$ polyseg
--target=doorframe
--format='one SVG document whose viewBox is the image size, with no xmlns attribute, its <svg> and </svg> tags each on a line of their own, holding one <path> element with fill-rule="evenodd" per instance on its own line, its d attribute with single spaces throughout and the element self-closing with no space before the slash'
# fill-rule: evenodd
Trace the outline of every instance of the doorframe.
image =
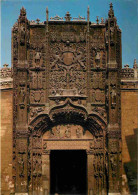
<svg viewBox="0 0 138 195">
<path fill-rule="evenodd" d="M 90 195 L 90 191 L 94 191 L 95 187 L 94 182 L 94 171 L 93 164 L 94 154 L 92 150 L 91 152 L 89 148 L 90 142 L 91 140 L 80 140 L 78 141 L 78 145 L 74 144 L 76 143 L 76 140 L 72 140 L 68 141 L 66 139 L 66 142 L 71 142 L 70 146 L 67 149 L 66 145 L 62 144 L 62 148 L 60 145 L 60 148 L 57 149 L 58 143 L 59 142 L 54 140 L 55 144 L 55 148 L 43 150 L 42 157 L 42 169 L 43 187 L 43 191 L 47 191 L 48 194 L 50 194 L 50 154 L 52 150 L 85 150 L 87 155 L 87 194 L 89 193 Z M 47 140 L 47 146 L 48 144 L 49 146 L 48 142 L 50 142 L 50 140 Z M 84 142 L 83 143 L 83 144 L 80 143 Z"/>
</svg>

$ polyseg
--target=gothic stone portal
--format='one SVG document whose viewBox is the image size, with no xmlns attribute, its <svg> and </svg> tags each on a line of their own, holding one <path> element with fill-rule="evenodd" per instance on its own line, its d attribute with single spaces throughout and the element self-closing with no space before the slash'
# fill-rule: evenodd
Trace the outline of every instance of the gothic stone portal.
<svg viewBox="0 0 138 195">
<path fill-rule="evenodd" d="M 80 17 L 72 21 L 68 11 L 65 17 L 65 21 L 58 16 L 50 20 L 48 18 L 48 9 L 46 12 L 47 16 L 46 22 L 41 23 L 38 19 L 37 22 L 27 20 L 26 10 L 22 7 L 18 21 L 13 27 L 12 32 L 12 51 L 13 73 L 13 172 L 14 192 L 16 194 L 24 193 L 32 195 L 33 191 L 37 194 L 50 193 L 50 156 L 52 152 L 58 150 L 85 151 L 87 155 L 87 194 L 91 195 L 117 193 L 121 192 L 121 114 L 120 91 L 121 51 L 121 32 L 118 26 L 114 13 L 112 4 L 111 3 L 107 20 L 95 23 L 89 22 L 89 8 L 87 12 L 87 21 Z"/>
<path fill-rule="evenodd" d="M 33 191 L 39 194 L 41 187 L 45 191 L 50 194 L 54 191 L 57 190 L 56 194 L 57 193 L 65 194 L 69 191 L 68 195 L 69 194 L 73 194 L 77 191 L 74 190 L 79 187 L 79 173 L 76 177 L 75 173 L 70 170 L 72 173 L 68 179 L 73 180 L 74 177 L 78 178 L 78 179 L 78 183 L 72 183 L 72 184 L 68 182 L 68 187 L 64 193 L 63 193 L 62 189 L 63 190 L 65 186 L 60 185 L 54 184 L 58 186 L 58 189 L 53 188 L 53 182 L 51 185 L 49 181 L 55 182 L 51 176 L 50 170 L 55 169 L 49 166 L 54 164 L 50 161 L 52 153 L 54 153 L 56 158 L 56 153 L 53 151 L 61 151 L 65 156 L 62 157 L 63 162 L 67 160 L 66 156 L 70 152 L 64 153 L 63 151 L 73 151 L 71 150 L 78 151 L 77 156 L 81 151 L 85 161 L 85 156 L 83 152 L 85 151 L 87 162 L 87 173 L 86 173 L 88 180 L 86 180 L 86 176 L 80 182 L 84 184 L 83 188 L 78 189 L 78 194 L 86 194 L 87 190 L 93 194 L 97 194 L 97 193 L 101 194 L 106 192 L 106 178 L 104 172 L 106 172 L 105 165 L 105 152 L 104 148 L 105 138 L 102 134 L 98 137 L 96 137 L 88 130 L 79 125 L 67 124 L 57 125 L 52 128 L 42 135 L 42 163 L 40 159 L 41 157 L 39 154 L 36 154 L 32 157 L 34 162 L 33 167 L 33 175 L 35 176 L 33 179 Z M 37 143 L 39 144 L 41 143 L 40 139 L 39 142 L 34 135 L 33 138 L 32 143 L 35 149 L 38 147 Z M 65 176 L 68 173 L 68 166 L 64 172 Z M 63 173 L 60 173 L 60 176 L 58 182 L 63 179 L 61 177 Z M 58 167 L 58 158 L 54 165 Z M 42 181 L 42 183 L 38 184 L 38 180 L 40 181 L 42 176 Z M 42 175 L 38 173 L 41 173 L 41 162 L 42 164 Z M 74 164 L 71 165 L 75 167 L 75 156 L 74 159 Z M 79 156 L 80 162 L 81 164 L 81 156 Z M 80 166 L 80 174 L 82 168 Z M 51 192 L 50 189 L 50 185 L 51 186 Z M 71 162 L 73 162 L 73 158 L 72 160 Z M 73 189 L 71 187 L 75 188 Z"/>
</svg>

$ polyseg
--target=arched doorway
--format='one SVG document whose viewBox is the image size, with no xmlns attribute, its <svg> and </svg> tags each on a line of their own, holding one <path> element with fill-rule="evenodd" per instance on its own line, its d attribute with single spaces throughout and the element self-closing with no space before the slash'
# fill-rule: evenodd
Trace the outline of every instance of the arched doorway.
<svg viewBox="0 0 138 195">
<path fill-rule="evenodd" d="M 86 150 L 52 150 L 50 154 L 50 194 L 81 194 L 86 195 L 87 193 L 87 157 Z"/>
<path fill-rule="evenodd" d="M 106 182 L 106 167 L 107 163 L 106 154 L 106 148 L 105 131 L 96 118 L 96 116 L 89 116 L 86 121 L 82 120 L 78 121 L 76 115 L 76 124 L 75 121 L 75 117 L 72 123 L 72 117 L 69 121 L 69 117 L 65 116 L 63 120 L 51 121 L 48 116 L 44 115 L 39 117 L 32 123 L 31 132 L 32 132 L 29 139 L 29 164 L 28 168 L 30 173 L 29 184 L 30 188 L 29 190 L 34 192 L 37 194 L 52 194 L 56 193 L 61 194 L 69 194 L 77 194 L 98 194 L 96 193 L 102 194 L 103 192 L 106 194 L 107 183 Z M 63 179 L 63 173 L 59 174 L 55 168 L 55 164 L 60 170 L 62 168 L 64 172 L 70 179 L 66 177 Z M 84 180 L 79 180 L 80 174 L 84 174 Z M 81 166 L 77 164 L 79 159 L 80 162 L 83 155 Z M 78 190 L 79 186 L 82 186 L 82 182 L 84 187 L 84 188 Z M 54 160 L 54 155 L 57 159 L 57 164 Z M 68 186 L 67 188 L 65 180 L 68 180 Z M 58 178 L 58 182 L 55 180 L 54 175 Z M 71 160 L 69 165 L 69 159 L 75 159 Z M 72 180 L 76 177 L 78 180 Z M 65 163 L 61 164 L 64 159 Z M 73 169 L 77 166 L 74 172 Z M 85 169 L 81 170 L 82 166 Z M 65 184 L 62 187 L 61 183 Z M 70 165 L 70 169 L 68 168 Z M 69 184 L 69 180 L 71 181 Z"/>
</svg>

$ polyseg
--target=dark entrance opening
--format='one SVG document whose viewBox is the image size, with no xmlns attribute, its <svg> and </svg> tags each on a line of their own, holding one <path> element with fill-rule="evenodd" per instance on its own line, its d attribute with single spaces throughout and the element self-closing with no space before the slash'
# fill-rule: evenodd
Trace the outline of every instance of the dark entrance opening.
<svg viewBox="0 0 138 195">
<path fill-rule="evenodd" d="M 81 195 L 86 195 L 87 191 L 87 158 L 86 151 L 82 150 L 68 150 L 70 151 L 64 150 L 53 150 L 55 151 L 51 151 L 50 158 L 50 179 L 51 177 L 50 186 L 50 194 L 56 194 L 56 193 L 61 195 L 65 194 L 72 195 L 70 194 Z"/>
</svg>

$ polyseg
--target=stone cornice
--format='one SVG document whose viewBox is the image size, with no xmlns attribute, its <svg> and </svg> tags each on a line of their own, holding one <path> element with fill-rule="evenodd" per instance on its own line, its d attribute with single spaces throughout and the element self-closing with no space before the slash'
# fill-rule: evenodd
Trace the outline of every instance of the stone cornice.
<svg viewBox="0 0 138 195">
<path fill-rule="evenodd" d="M 4 67 L 0 69 L 0 88 L 1 90 L 5 89 L 9 89 L 13 88 L 13 84 L 12 73 L 12 69 L 8 67 L 8 64 L 4 64 L 3 66 Z"/>
</svg>

